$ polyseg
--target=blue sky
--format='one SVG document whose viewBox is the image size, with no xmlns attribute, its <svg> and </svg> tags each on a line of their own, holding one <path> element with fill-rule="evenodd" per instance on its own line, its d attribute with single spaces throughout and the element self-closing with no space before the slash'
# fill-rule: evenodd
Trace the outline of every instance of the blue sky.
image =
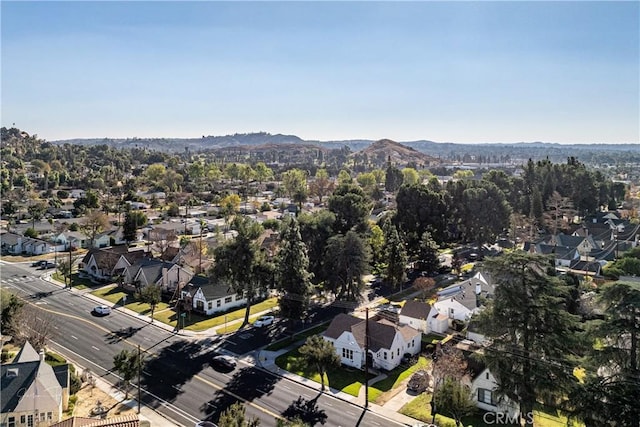
<svg viewBox="0 0 640 427">
<path fill-rule="evenodd" d="M 390 139 L 401 141 L 424 139 L 442 142 L 499 142 L 542 141 L 564 143 L 640 143 L 640 2 L 142 2 L 1 2 L 2 126 L 15 126 L 49 140 L 83 137 L 191 137 L 260 131 L 294 134 L 306 139 Z"/>
</svg>

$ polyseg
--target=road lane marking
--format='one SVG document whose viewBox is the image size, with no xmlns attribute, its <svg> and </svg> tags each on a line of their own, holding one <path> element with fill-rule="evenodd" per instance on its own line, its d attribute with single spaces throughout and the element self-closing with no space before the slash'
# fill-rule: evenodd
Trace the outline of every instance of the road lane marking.
<svg viewBox="0 0 640 427">
<path fill-rule="evenodd" d="M 71 338 L 76 339 L 74 340 L 78 340 L 78 338 L 76 336 L 72 335 L 71 334 Z"/>
<path fill-rule="evenodd" d="M 328 402 L 327 402 L 325 402 L 326 405 L 332 407 L 334 406 L 330 403 Z"/>
<path fill-rule="evenodd" d="M 92 348 L 96 350 L 96 351 L 100 351 L 101 350 L 97 347 L 92 345 Z"/>
</svg>

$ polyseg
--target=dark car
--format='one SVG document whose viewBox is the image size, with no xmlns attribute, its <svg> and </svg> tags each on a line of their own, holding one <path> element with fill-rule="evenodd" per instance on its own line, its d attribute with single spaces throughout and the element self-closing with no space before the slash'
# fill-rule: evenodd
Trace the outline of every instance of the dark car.
<svg viewBox="0 0 640 427">
<path fill-rule="evenodd" d="M 38 268 L 44 270 L 54 268 L 56 267 L 56 264 L 53 262 L 49 262 L 47 261 Z"/>
<path fill-rule="evenodd" d="M 407 390 L 417 393 L 422 393 L 428 389 L 429 383 L 429 375 L 425 370 L 421 370 L 414 373 L 410 379 L 407 385 Z"/>
<path fill-rule="evenodd" d="M 31 265 L 31 267 L 40 267 L 44 265 L 44 264 L 48 262 L 45 260 L 40 260 L 33 262 Z"/>
<path fill-rule="evenodd" d="M 237 364 L 236 360 L 232 356 L 226 355 L 217 355 L 212 358 L 210 365 L 216 369 L 221 368 L 227 370 L 234 370 Z"/>
</svg>

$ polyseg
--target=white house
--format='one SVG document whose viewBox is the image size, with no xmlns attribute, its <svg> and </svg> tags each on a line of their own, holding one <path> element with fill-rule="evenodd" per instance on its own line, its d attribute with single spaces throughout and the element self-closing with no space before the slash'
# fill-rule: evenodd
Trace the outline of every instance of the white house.
<svg viewBox="0 0 640 427">
<path fill-rule="evenodd" d="M 158 285 L 166 292 L 170 292 L 187 283 L 191 280 L 194 275 L 191 271 L 184 268 L 174 263 L 164 261 L 156 259 L 143 258 L 138 260 L 132 265 L 125 268 L 123 274 L 123 287 L 133 290 L 150 285 Z"/>
<path fill-rule="evenodd" d="M 194 276 L 191 280 L 181 291 L 181 298 L 195 311 L 207 315 L 211 315 L 217 312 L 225 311 L 231 308 L 242 306 L 248 302 L 241 294 L 237 294 L 230 286 L 222 284 L 217 284 L 209 283 L 208 279 L 200 276 Z"/>
<path fill-rule="evenodd" d="M 477 372 L 472 371 L 471 380 L 471 392 L 477 407 L 482 410 L 492 412 L 506 414 L 513 419 L 519 414 L 519 409 L 518 404 L 503 396 L 497 396 L 495 392 L 498 387 L 498 383 L 488 368 L 485 367 Z"/>
<path fill-rule="evenodd" d="M 374 368 L 388 370 L 392 370 L 400 364 L 403 356 L 407 353 L 414 355 L 419 353 L 421 348 L 421 332 L 406 325 L 397 325 L 385 320 L 369 320 L 368 325 L 370 365 Z M 365 357 L 366 321 L 346 314 L 339 314 L 333 320 L 322 337 L 333 344 L 342 364 L 360 369 L 364 367 Z"/>
<path fill-rule="evenodd" d="M 79 269 L 92 278 L 99 281 L 110 280 L 124 272 L 126 268 L 134 264 L 145 256 L 145 252 L 140 250 L 130 251 L 124 246 L 100 249 L 93 248 L 86 253 L 79 265 Z"/>
<path fill-rule="evenodd" d="M 68 364 L 54 368 L 45 362 L 45 355 L 43 350 L 38 354 L 28 342 L 23 345 L 19 353 L 11 363 L 0 365 L 1 382 L 0 393 L 0 426 L 22 426 L 49 425 L 61 420 L 63 411 L 67 409 L 69 393 L 69 373 Z"/>
<path fill-rule="evenodd" d="M 430 332 L 428 321 L 429 314 L 431 310 L 431 306 L 427 303 L 415 300 L 408 300 L 401 309 L 399 315 L 399 323 L 407 325 L 426 334 Z"/>
<path fill-rule="evenodd" d="M 65 231 L 53 237 L 55 238 L 52 240 L 57 244 L 62 247 L 66 250 L 70 248 L 80 249 L 81 248 L 88 248 L 90 239 L 84 233 L 77 231 Z"/>
</svg>

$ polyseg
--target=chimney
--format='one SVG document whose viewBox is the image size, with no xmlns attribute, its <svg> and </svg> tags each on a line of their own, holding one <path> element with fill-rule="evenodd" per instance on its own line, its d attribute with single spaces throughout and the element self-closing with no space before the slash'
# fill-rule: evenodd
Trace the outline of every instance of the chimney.
<svg viewBox="0 0 640 427">
<path fill-rule="evenodd" d="M 475 290 L 476 295 L 480 295 L 482 291 L 482 288 L 480 283 L 476 283 Z"/>
</svg>

